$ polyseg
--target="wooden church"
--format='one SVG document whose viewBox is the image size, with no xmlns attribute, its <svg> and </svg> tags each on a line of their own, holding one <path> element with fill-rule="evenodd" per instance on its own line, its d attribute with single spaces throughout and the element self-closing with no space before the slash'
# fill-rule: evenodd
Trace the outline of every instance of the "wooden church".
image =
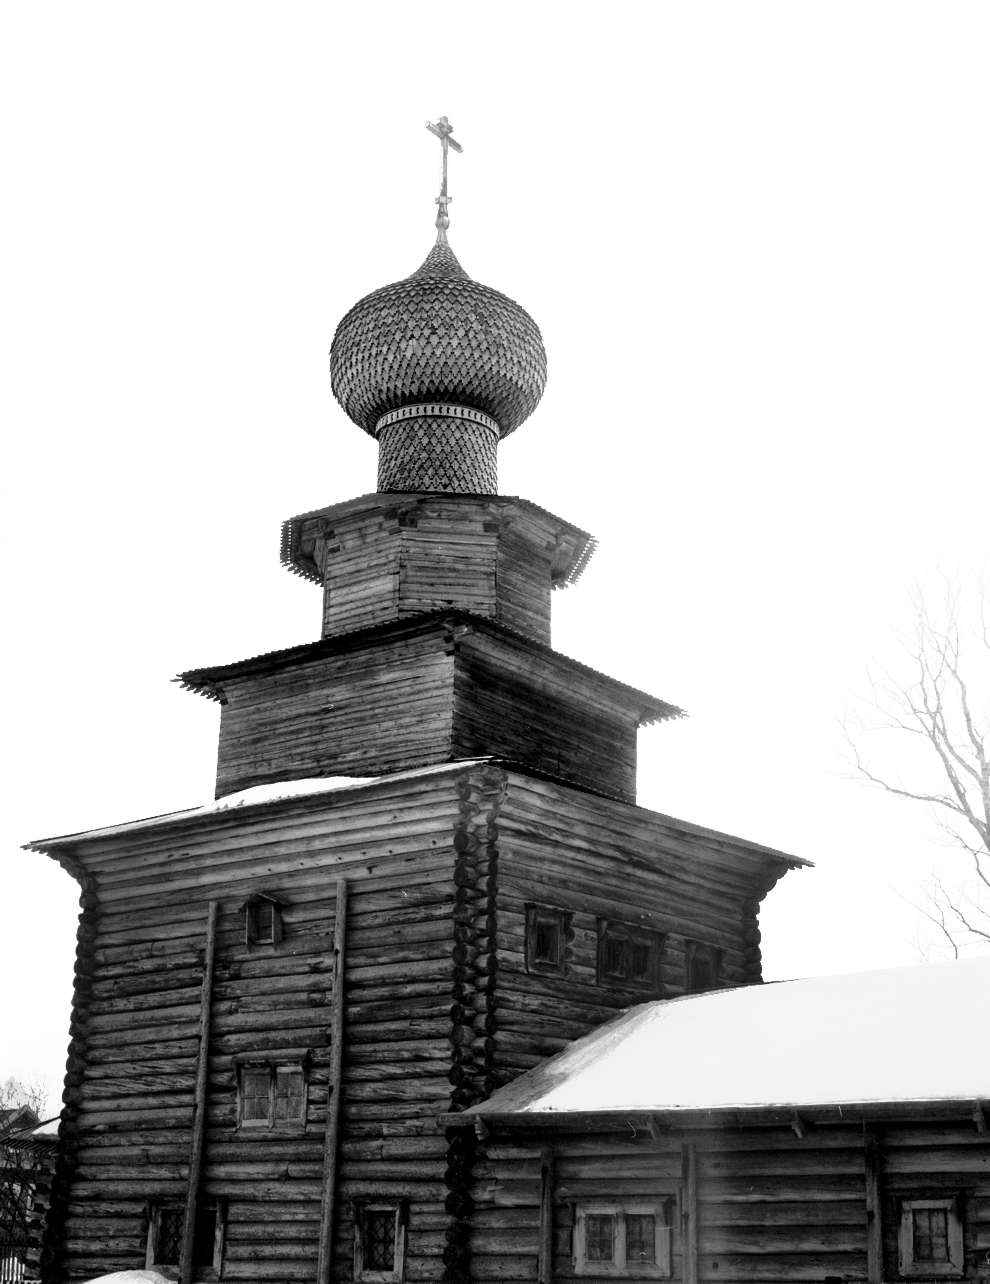
<svg viewBox="0 0 990 1284">
<path fill-rule="evenodd" d="M 497 494 L 497 444 L 538 406 L 547 370 L 539 329 L 519 304 L 468 277 L 447 243 L 447 119 L 435 124 L 445 159 L 435 245 L 413 275 L 363 297 L 339 323 L 331 351 L 332 388 L 348 416 L 379 441 L 378 491 L 287 520 L 282 531 L 283 564 L 323 587 L 322 638 L 287 650 L 181 675 L 185 687 L 221 704 L 215 805 L 32 844 L 61 862 L 82 887 L 75 990 L 59 1158 L 42 1264 L 45 1281 L 79 1281 L 138 1266 L 190 1281 L 540 1281 L 557 1278 L 826 1279 L 837 1255 L 818 1252 L 828 1214 L 815 1205 L 806 1226 L 789 1199 L 746 1191 L 748 1154 L 785 1167 L 794 1153 L 815 1174 L 818 1154 L 801 1139 L 817 1122 L 788 1108 L 755 1143 L 736 1113 L 735 1214 L 717 1233 L 743 1244 L 723 1262 L 705 1250 L 704 1181 L 690 1129 L 713 1124 L 710 1100 L 679 1122 L 663 1097 L 613 1101 L 592 1090 L 558 1127 L 553 1107 L 523 1116 L 570 1045 L 626 1013 L 683 1010 L 761 981 L 759 904 L 796 857 L 636 807 L 636 729 L 680 715 L 676 707 L 563 656 L 550 647 L 550 593 L 578 579 L 595 545 L 589 535 L 530 501 Z M 930 1260 L 952 1262 L 959 1236 L 987 1235 L 990 1160 L 979 1106 L 967 1099 L 959 1151 L 983 1165 L 977 1220 L 944 1174 L 924 1187 Z M 855 1246 L 845 1278 L 880 1279 L 883 1267 Z M 849 1177 L 849 1146 L 876 1168 L 876 1151 L 843 1137 L 843 1180 Z M 836 1235 L 859 1225 L 846 1197 Z M 720 1051 L 730 1065 L 739 1050 L 728 1033 Z M 677 1061 L 676 1036 L 653 1058 Z"/>
</svg>

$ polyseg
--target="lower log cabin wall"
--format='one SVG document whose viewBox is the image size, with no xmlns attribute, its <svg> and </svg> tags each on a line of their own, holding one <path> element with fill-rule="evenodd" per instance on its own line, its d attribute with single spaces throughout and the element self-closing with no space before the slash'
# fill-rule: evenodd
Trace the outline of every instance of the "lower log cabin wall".
<svg viewBox="0 0 990 1284">
<path fill-rule="evenodd" d="M 591 1207 L 669 1205 L 672 1231 L 670 1278 L 689 1284 L 699 1280 L 730 1284 L 778 1284 L 782 1281 L 860 1281 L 870 1284 L 899 1280 L 897 1238 L 903 1200 L 957 1197 L 963 1223 L 965 1275 L 951 1278 L 990 1282 L 990 1139 L 970 1122 L 885 1124 L 865 1131 L 862 1125 L 811 1125 L 802 1139 L 787 1127 L 738 1127 L 662 1133 L 657 1140 L 640 1120 L 576 1133 L 567 1125 L 525 1133 L 495 1126 L 477 1146 L 471 1191 L 474 1202 L 471 1279 L 513 1284 L 594 1279 L 595 1267 L 579 1274 L 574 1261 L 574 1220 L 583 1203 Z M 882 1266 L 870 1267 L 867 1148 L 875 1137 L 883 1238 Z M 658 1277 L 634 1269 L 597 1271 L 601 1275 L 644 1284 Z M 541 1238 L 552 1245 L 552 1264 L 541 1271 Z M 542 1200 L 543 1172 L 552 1172 L 551 1198 Z M 553 1212 L 550 1226 L 541 1215 L 541 1204 Z M 690 1260 L 691 1234 L 695 1234 L 696 1262 Z M 693 1163 L 693 1181 L 685 1177 Z"/>
<path fill-rule="evenodd" d="M 202 1200 L 226 1206 L 223 1278 L 229 1281 L 315 1279 L 324 1194 L 324 1149 L 330 1076 L 336 883 L 346 878 L 348 893 L 340 1131 L 332 1278 L 352 1278 L 355 1210 L 366 1200 L 401 1201 L 408 1232 L 404 1279 L 467 1280 L 472 1234 L 470 1133 L 439 1128 L 437 1117 L 482 1101 L 493 1089 L 645 995 L 598 983 L 595 976 L 596 914 L 649 925 L 667 934 L 662 974 L 664 993 L 680 992 L 685 932 L 721 949 L 727 982 L 758 978 L 757 900 L 785 867 L 779 855 L 495 764 L 464 763 L 380 780 L 367 785 L 84 836 L 56 849 L 85 885 L 62 1164 L 61 1199 L 49 1236 L 47 1280 L 77 1280 L 144 1263 L 149 1204 L 184 1202 L 189 1186 L 209 905 L 217 907 L 201 1174 Z M 244 1128 L 238 1114 L 238 1074 L 260 1064 L 304 1067 L 307 1092 L 304 1123 Z M 533 899 L 564 907 L 573 913 L 570 967 L 560 978 L 530 974 L 525 959 L 525 904 Z M 246 901 L 258 892 L 274 897 L 285 929 L 278 944 L 245 943 Z"/>
<path fill-rule="evenodd" d="M 424 786 L 421 778 L 200 817 L 193 824 L 155 826 L 79 843 L 73 856 L 86 888 L 62 1162 L 61 1202 L 49 1231 L 47 1279 L 80 1280 L 145 1263 L 149 1202 L 182 1203 L 187 1191 L 208 903 L 219 899 L 201 1186 L 201 1199 L 226 1201 L 224 1280 L 315 1280 L 323 1185 L 323 1147 L 328 1094 L 336 879 L 346 876 L 350 890 L 345 978 L 345 1030 L 334 1277 L 349 1280 L 353 1258 L 353 1210 L 356 1199 L 394 1196 L 408 1201 L 407 1279 L 439 1279 L 451 1218 L 444 1209 L 448 1144 L 435 1117 L 454 1105 L 450 1080 L 455 1038 L 452 1018 L 455 870 L 452 839 L 459 824 L 470 848 L 477 814 L 484 831 L 486 802 L 449 774 Z M 269 1129 L 238 1127 L 238 1068 L 257 1062 L 304 1065 L 308 1083 L 304 1124 Z M 278 945 L 246 945 L 244 901 L 259 890 L 281 900 L 284 938 Z"/>
</svg>

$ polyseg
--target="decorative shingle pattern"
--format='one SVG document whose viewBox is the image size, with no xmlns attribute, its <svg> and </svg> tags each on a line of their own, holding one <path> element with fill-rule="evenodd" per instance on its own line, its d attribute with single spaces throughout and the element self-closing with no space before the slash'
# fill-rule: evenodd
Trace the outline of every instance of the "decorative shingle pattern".
<svg viewBox="0 0 990 1284">
<path fill-rule="evenodd" d="M 546 379 L 546 357 L 539 329 L 525 310 L 508 297 L 469 278 L 446 243 L 438 242 L 415 274 L 363 297 L 341 320 L 332 343 L 330 358 L 332 390 L 350 418 L 372 436 L 382 415 L 407 404 L 432 401 L 453 403 L 480 410 L 496 420 L 503 436 L 514 430 L 532 413 L 542 396 Z"/>
<path fill-rule="evenodd" d="M 440 416 L 423 416 L 385 426 L 379 433 L 378 492 L 438 492 L 484 494 L 497 494 L 497 431 L 478 424 Z"/>
</svg>

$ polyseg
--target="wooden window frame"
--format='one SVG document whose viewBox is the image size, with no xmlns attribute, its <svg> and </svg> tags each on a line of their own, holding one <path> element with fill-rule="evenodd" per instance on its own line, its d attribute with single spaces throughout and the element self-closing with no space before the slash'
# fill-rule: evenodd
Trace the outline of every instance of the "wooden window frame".
<svg viewBox="0 0 990 1284">
<path fill-rule="evenodd" d="M 641 1200 L 616 1201 L 602 1200 L 583 1201 L 574 1206 L 573 1252 L 572 1257 L 574 1273 L 580 1276 L 665 1279 L 672 1278 L 673 1244 L 673 1218 L 671 1214 L 672 1198 L 653 1201 Z M 655 1217 L 655 1263 L 626 1262 L 626 1217 L 630 1215 L 646 1215 Z M 613 1262 L 588 1261 L 586 1254 L 586 1220 L 589 1215 L 602 1215 L 615 1217 L 615 1253 Z"/>
<path fill-rule="evenodd" d="M 657 930 L 600 917 L 597 921 L 597 953 L 596 976 L 599 984 L 635 991 L 657 997 L 662 997 L 662 959 L 666 936 Z M 626 976 L 605 970 L 606 953 L 611 942 L 622 942 L 627 945 L 629 957 L 629 971 Z M 637 945 L 646 946 L 650 952 L 651 961 L 648 976 L 639 977 L 632 975 L 632 950 Z"/>
<path fill-rule="evenodd" d="M 256 1061 L 244 1061 L 237 1065 L 237 1128 L 244 1131 L 287 1132 L 299 1132 L 305 1128 L 308 1111 L 308 1077 L 306 1063 L 302 1061 L 289 1062 L 280 1060 L 276 1062 Z M 244 1104 L 243 1079 L 245 1072 L 262 1072 L 268 1072 L 268 1111 L 266 1119 L 245 1119 L 243 1109 Z M 276 1118 L 278 1074 L 286 1071 L 300 1074 L 302 1087 L 300 1114 L 297 1118 L 280 1120 Z"/>
<path fill-rule="evenodd" d="M 408 1201 L 367 1199 L 355 1202 L 354 1210 L 354 1279 L 375 1284 L 400 1284 L 404 1277 L 408 1215 Z M 364 1266 L 365 1242 L 365 1227 L 367 1214 L 373 1212 L 387 1212 L 393 1214 L 395 1229 L 393 1268 L 388 1271 L 373 1270 Z"/>
<path fill-rule="evenodd" d="M 267 893 L 259 892 L 250 896 L 243 904 L 245 935 L 245 946 L 250 947 L 277 947 L 284 938 L 283 916 L 284 902 Z M 258 924 L 258 908 L 263 904 L 271 907 L 272 917 L 272 927 L 270 935 L 260 935 Z"/>
<path fill-rule="evenodd" d="M 684 990 L 685 994 L 698 994 L 711 992 L 723 986 L 722 972 L 723 954 L 722 949 L 706 942 L 689 939 L 685 943 L 685 981 Z M 704 953 L 710 957 L 715 979 L 711 986 L 699 987 L 692 984 L 692 971 L 699 953 Z"/>
<path fill-rule="evenodd" d="M 965 1253 L 961 1195 L 955 1195 L 931 1198 L 901 1198 L 900 1203 L 900 1217 L 898 1229 L 898 1273 L 902 1278 L 959 1279 L 965 1277 Z M 937 1210 L 946 1212 L 949 1262 L 914 1261 L 914 1212 Z"/>
<path fill-rule="evenodd" d="M 165 1211 L 176 1213 L 184 1220 L 186 1205 L 173 1199 L 150 1201 L 146 1208 L 148 1222 L 145 1257 L 145 1269 L 155 1271 L 169 1279 L 178 1279 L 180 1263 L 168 1264 L 157 1261 L 159 1236 L 162 1215 Z M 193 1262 L 193 1276 L 205 1280 L 219 1279 L 222 1271 L 227 1217 L 226 1199 L 213 1199 L 200 1202 L 197 1209 L 198 1214 L 212 1213 L 214 1217 L 214 1240 L 212 1264 L 208 1266 Z"/>
<path fill-rule="evenodd" d="M 572 913 L 556 907 L 533 903 L 527 903 L 525 908 L 526 916 L 525 961 L 526 971 L 531 974 L 563 975 L 567 970 L 567 959 Z M 559 948 L 559 956 L 556 962 L 537 957 L 536 945 L 538 930 L 541 924 L 552 923 L 558 932 Z"/>
</svg>

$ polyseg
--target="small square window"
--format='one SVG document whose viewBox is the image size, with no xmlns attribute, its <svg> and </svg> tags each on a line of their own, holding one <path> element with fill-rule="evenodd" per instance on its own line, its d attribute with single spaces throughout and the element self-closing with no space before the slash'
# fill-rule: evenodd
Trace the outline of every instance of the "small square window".
<svg viewBox="0 0 990 1284">
<path fill-rule="evenodd" d="M 245 1065 L 240 1068 L 238 1100 L 239 1127 L 268 1129 L 272 1128 L 303 1127 L 306 1117 L 306 1078 L 302 1065 Z"/>
<path fill-rule="evenodd" d="M 406 1230 L 406 1206 L 404 1202 L 390 1203 L 360 1203 L 355 1210 L 355 1250 L 354 1279 L 390 1284 L 403 1279 Z"/>
<path fill-rule="evenodd" d="M 959 1198 L 933 1199 L 905 1199 L 901 1201 L 901 1214 L 898 1241 L 900 1274 L 907 1277 L 946 1278 L 960 1278 L 965 1274 L 963 1230 Z"/>
<path fill-rule="evenodd" d="M 713 946 L 689 939 L 686 943 L 686 968 L 685 993 L 701 993 L 721 987 L 721 950 Z"/>
<path fill-rule="evenodd" d="M 600 919 L 598 923 L 598 981 L 611 983 L 657 995 L 661 994 L 661 980 L 660 963 L 664 938 L 660 933 L 631 925 Z"/>
<path fill-rule="evenodd" d="M 248 946 L 257 945 L 278 945 L 283 938 L 282 903 L 276 898 L 266 893 L 256 893 L 247 900 L 242 907 L 245 917 L 245 941 Z"/>
<path fill-rule="evenodd" d="M 673 1200 L 657 1204 L 590 1204 L 577 1206 L 574 1231 L 574 1270 L 577 1275 L 666 1278 L 671 1275 L 671 1212 Z"/>
<path fill-rule="evenodd" d="M 526 906 L 526 966 L 528 972 L 561 972 L 565 970 L 567 945 L 570 939 L 570 913 L 556 908 L 530 904 Z"/>
<path fill-rule="evenodd" d="M 147 1269 L 157 1268 L 169 1277 L 177 1277 L 181 1262 L 185 1216 L 185 1206 L 177 1204 L 151 1204 L 149 1210 L 145 1265 Z M 225 1220 L 225 1209 L 222 1202 L 210 1202 L 197 1206 L 193 1235 L 193 1270 L 202 1278 L 211 1278 L 220 1272 L 222 1261 Z"/>
</svg>

